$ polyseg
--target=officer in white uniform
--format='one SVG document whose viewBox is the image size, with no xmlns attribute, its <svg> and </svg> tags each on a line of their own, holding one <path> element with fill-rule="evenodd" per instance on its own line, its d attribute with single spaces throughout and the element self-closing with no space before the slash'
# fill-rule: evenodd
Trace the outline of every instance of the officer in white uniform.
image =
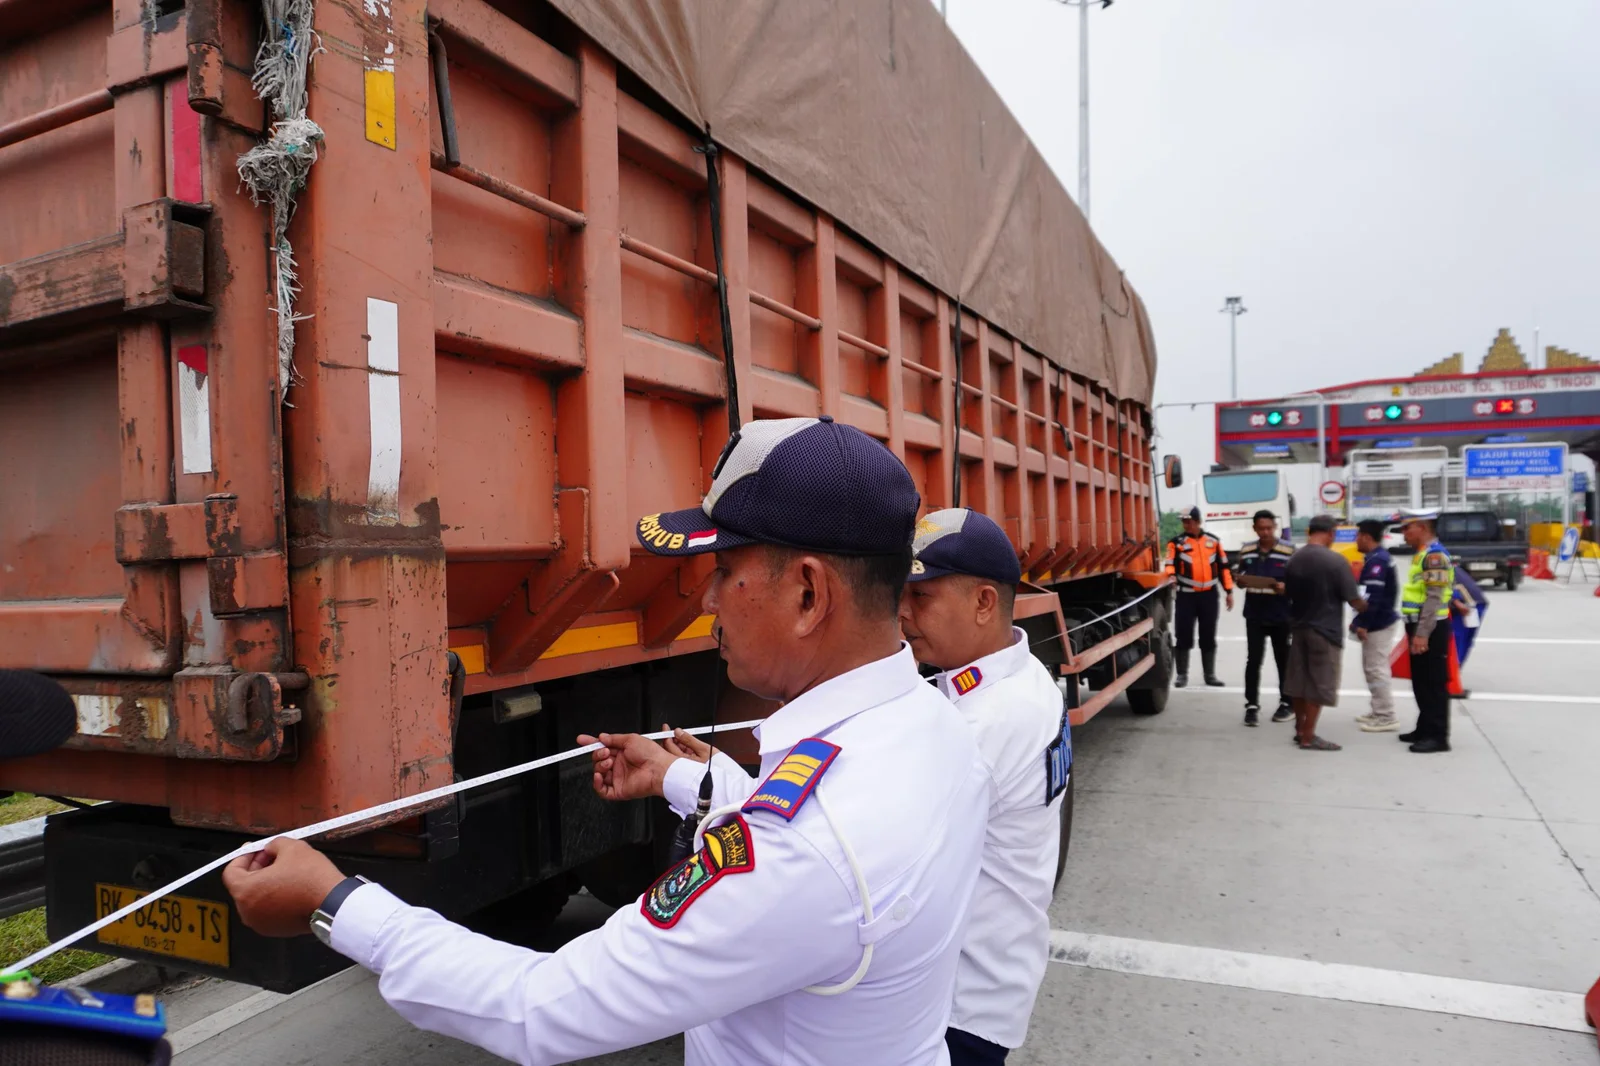
<svg viewBox="0 0 1600 1066">
<path fill-rule="evenodd" d="M 1069 725 L 1062 695 L 1046 667 L 1031 654 L 1024 630 L 1012 626 L 1014 596 L 1022 575 L 1013 547 L 998 525 L 981 513 L 959 507 L 931 513 L 918 525 L 914 560 L 901 615 L 903 631 L 919 661 L 941 669 L 936 683 L 972 726 L 992 785 L 981 872 L 959 964 L 949 1039 L 953 1064 L 998 1064 L 1024 1042 L 1034 1002 L 1049 960 L 1049 912 L 1059 855 L 1061 806 L 1071 764 Z"/>
<path fill-rule="evenodd" d="M 638 524 L 639 543 L 658 556 L 716 551 L 718 567 L 705 603 L 719 618 L 730 681 L 782 705 L 760 728 L 763 781 L 705 820 L 703 842 L 604 926 L 549 955 L 492 941 L 400 900 L 378 885 L 345 878 L 310 846 L 282 839 L 229 867 L 224 878 L 246 926 L 271 936 L 315 931 L 333 948 L 380 975 L 379 992 L 406 1019 L 522 1063 L 558 1063 L 597 1055 L 685 1031 L 688 1064 L 941 1064 L 956 970 L 982 850 L 988 784 L 968 728 L 951 704 L 920 679 L 912 654 L 900 640 L 896 616 L 919 500 L 907 471 L 880 442 L 825 418 L 750 422 L 728 443 L 701 508 L 649 516 Z M 601 760 L 603 786 L 617 798 L 660 791 L 660 777 L 620 756 Z"/>
</svg>

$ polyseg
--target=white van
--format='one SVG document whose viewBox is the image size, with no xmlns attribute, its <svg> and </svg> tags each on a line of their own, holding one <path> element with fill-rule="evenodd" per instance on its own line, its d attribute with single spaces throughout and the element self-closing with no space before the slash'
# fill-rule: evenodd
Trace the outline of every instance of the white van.
<svg viewBox="0 0 1600 1066">
<path fill-rule="evenodd" d="M 1294 510 L 1294 502 L 1286 487 L 1286 479 L 1277 467 L 1253 467 L 1233 470 L 1216 470 L 1202 476 L 1199 491 L 1204 528 L 1221 541 L 1225 551 L 1232 553 L 1257 539 L 1253 527 L 1253 514 L 1262 509 L 1271 510 L 1279 521 L 1279 537 L 1288 541 L 1290 523 Z"/>
</svg>

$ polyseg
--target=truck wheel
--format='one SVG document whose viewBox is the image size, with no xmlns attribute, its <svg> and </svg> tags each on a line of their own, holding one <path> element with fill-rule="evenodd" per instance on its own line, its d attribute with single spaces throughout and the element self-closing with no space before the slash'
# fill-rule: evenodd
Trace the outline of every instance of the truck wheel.
<svg viewBox="0 0 1600 1066">
<path fill-rule="evenodd" d="M 1504 586 L 1507 591 L 1514 591 L 1520 586 L 1522 574 L 1520 569 L 1513 567 L 1507 570 Z"/>
<path fill-rule="evenodd" d="M 1173 671 L 1172 652 L 1164 628 L 1153 631 L 1155 638 L 1155 661 L 1149 672 L 1159 679 L 1153 688 L 1130 688 L 1126 693 L 1131 709 L 1135 714 L 1144 715 L 1158 714 L 1165 710 L 1168 700 Z"/>
<path fill-rule="evenodd" d="M 1059 852 L 1053 887 L 1058 887 L 1062 878 L 1068 855 L 1072 827 L 1074 800 L 1074 784 L 1077 773 L 1069 773 L 1068 779 L 1061 810 L 1060 837 Z"/>
</svg>

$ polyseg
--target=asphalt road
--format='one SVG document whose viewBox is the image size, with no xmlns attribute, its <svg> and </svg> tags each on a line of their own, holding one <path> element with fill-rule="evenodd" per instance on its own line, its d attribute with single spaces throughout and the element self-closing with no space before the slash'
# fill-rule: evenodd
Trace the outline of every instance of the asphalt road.
<svg viewBox="0 0 1600 1066">
<path fill-rule="evenodd" d="M 1515 593 L 1497 592 L 1465 676 L 1476 697 L 1455 712 L 1453 754 L 1413 756 L 1389 734 L 1362 734 L 1351 719 L 1367 709 L 1357 654 L 1346 653 L 1343 706 L 1325 712 L 1322 734 L 1346 746 L 1342 753 L 1303 753 L 1289 744 L 1287 723 L 1243 729 L 1238 689 L 1178 691 L 1163 716 L 1138 719 L 1120 702 L 1076 733 L 1077 810 L 1071 857 L 1052 911 L 1058 961 L 1048 969 L 1027 1044 L 1009 1059 L 1020 1066 L 1073 1062 L 1110 1066 L 1155 1062 L 1354 1064 L 1596 1063 L 1597 1048 L 1576 1000 L 1600 975 L 1600 703 L 1600 601 L 1586 588 L 1531 582 Z M 466 1045 L 412 1030 L 382 1004 L 370 975 L 352 970 L 288 998 L 211 980 L 190 982 L 167 993 L 179 1064 L 471 1066 L 498 1060 Z M 617 1066 L 681 1063 L 680 1038 L 589 1061 Z M 1236 613 L 1224 618 L 1220 670 L 1233 687 L 1242 683 L 1243 627 Z M 551 936 L 557 943 L 603 921 L 606 909 L 582 897 L 570 904 Z M 1400 712 L 1409 727 L 1414 705 L 1402 697 Z"/>
</svg>

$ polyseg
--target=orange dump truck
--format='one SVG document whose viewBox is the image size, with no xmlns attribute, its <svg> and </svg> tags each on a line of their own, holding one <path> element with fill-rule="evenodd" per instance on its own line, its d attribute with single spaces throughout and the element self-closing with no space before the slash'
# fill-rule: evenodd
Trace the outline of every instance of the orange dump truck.
<svg viewBox="0 0 1600 1066">
<path fill-rule="evenodd" d="M 578 733 L 710 722 L 719 672 L 701 597 L 710 561 L 651 558 L 634 546 L 637 516 L 697 503 L 726 437 L 730 379 L 742 418 L 829 414 L 874 434 L 907 463 L 930 510 L 960 500 L 1006 527 L 1035 586 L 1018 609 L 1080 722 L 1125 691 L 1137 712 L 1161 711 L 1169 684 L 1166 591 L 1154 560 L 1153 346 L 1143 306 L 991 88 L 923 0 L 787 0 L 782 4 L 480 0 L 271 0 L 272 20 L 244 0 L 0 0 L 0 667 L 46 671 L 74 693 L 81 729 L 65 750 L 0 765 L 0 788 L 117 801 L 53 818 L 46 834 L 50 931 L 58 936 L 238 843 L 571 747 Z M 670 818 L 656 805 L 604 805 L 577 760 L 330 843 L 342 862 L 449 914 L 537 922 L 580 886 L 620 904 L 656 871 Z M 239 926 L 214 876 L 176 902 L 100 933 L 98 947 L 287 990 L 339 963 L 311 940 L 269 943 Z M 729 691 L 716 712 L 726 722 L 761 713 Z"/>
</svg>

